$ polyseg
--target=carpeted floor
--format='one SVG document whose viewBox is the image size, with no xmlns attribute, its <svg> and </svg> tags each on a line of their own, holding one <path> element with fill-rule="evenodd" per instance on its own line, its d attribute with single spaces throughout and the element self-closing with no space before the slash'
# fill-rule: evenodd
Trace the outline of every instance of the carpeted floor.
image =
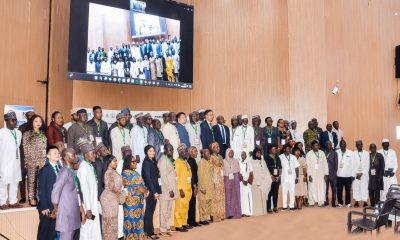
<svg viewBox="0 0 400 240">
<path fill-rule="evenodd" d="M 315 208 L 306 208 L 302 210 L 293 212 L 281 212 L 274 214 L 256 217 L 243 218 L 239 220 L 226 220 L 222 222 L 212 224 L 208 226 L 204 226 L 193 229 L 186 233 L 174 233 L 173 238 L 164 238 L 162 239 L 185 240 L 212 240 L 216 239 L 233 240 L 271 240 L 275 239 L 288 240 L 294 239 L 299 240 L 304 239 L 311 240 L 315 239 L 322 240 L 329 240 L 333 239 L 337 240 L 346 239 L 399 239 L 400 235 L 394 235 L 393 228 L 383 229 L 382 227 L 379 235 L 367 233 L 368 234 L 347 235 L 347 213 L 351 210 L 362 211 L 362 208 L 354 209 L 350 209 L 345 208 L 339 209 L 327 207 L 328 208 Z"/>
</svg>

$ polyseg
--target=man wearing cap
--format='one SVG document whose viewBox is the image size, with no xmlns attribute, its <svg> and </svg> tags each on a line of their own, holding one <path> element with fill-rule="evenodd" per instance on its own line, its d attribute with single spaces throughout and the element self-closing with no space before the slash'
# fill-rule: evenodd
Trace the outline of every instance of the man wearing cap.
<svg viewBox="0 0 400 240">
<path fill-rule="evenodd" d="M 220 147 L 220 155 L 224 158 L 225 158 L 226 150 L 231 147 L 230 142 L 230 135 L 229 128 L 225 125 L 225 121 L 224 117 L 220 115 L 220 116 L 217 117 L 217 124 L 213 126 L 213 130 L 215 138 L 215 141 L 217 141 Z"/>
<path fill-rule="evenodd" d="M 140 173 L 141 173 L 142 166 L 145 155 L 144 148 L 148 145 L 148 141 L 147 139 L 148 135 L 148 131 L 146 127 L 143 126 L 144 118 L 144 114 L 141 112 L 134 116 L 136 120 L 136 124 L 132 129 L 130 133 L 131 139 L 131 146 L 133 154 L 133 156 L 136 156 L 136 161 L 140 161 L 137 165 L 136 171 Z"/>
<path fill-rule="evenodd" d="M 19 202 L 21 204 L 26 202 L 26 184 L 27 170 L 25 166 L 25 157 L 23 147 L 23 140 L 21 140 L 20 148 L 19 153 L 20 151 L 19 159 L 20 157 L 21 173 L 21 179 L 23 179 L 19 182 L 19 186 L 20 196 L 21 198 Z M 28 127 L 28 122 L 35 114 L 35 112 L 31 111 L 29 111 L 25 113 L 26 122 L 19 126 L 18 130 L 20 131 L 22 136 L 25 132 L 29 130 Z"/>
<path fill-rule="evenodd" d="M 164 126 L 163 131 L 162 130 L 165 140 L 168 140 L 169 142 L 173 147 L 174 151 L 173 157 L 175 160 L 178 156 L 178 152 L 177 149 L 180 144 L 180 141 L 178 132 L 176 128 L 176 115 L 174 112 L 170 112 L 168 116 L 169 122 Z"/>
<path fill-rule="evenodd" d="M 163 121 L 161 125 L 161 131 L 162 131 L 164 127 L 169 121 L 169 116 L 168 118 L 169 113 L 167 112 L 162 114 Z"/>
<path fill-rule="evenodd" d="M 102 120 L 103 113 L 102 112 L 102 108 L 99 106 L 94 106 L 93 109 L 93 118 L 89 121 L 86 123 L 90 126 L 91 126 L 94 132 L 95 141 L 95 145 L 96 147 L 99 143 L 103 143 L 108 149 L 110 147 L 108 131 L 108 126 L 106 122 Z"/>
<path fill-rule="evenodd" d="M 4 210 L 8 208 L 18 208 L 23 207 L 18 204 L 18 184 L 21 180 L 21 172 L 19 147 L 20 147 L 22 135 L 20 131 L 16 128 L 17 120 L 15 112 L 10 112 L 6 114 L 5 113 L 4 118 L 6 125 L 4 128 L 0 129 L 0 210 Z"/>
<path fill-rule="evenodd" d="M 100 202 L 100 196 L 102 193 L 104 189 L 103 182 L 103 172 L 105 171 L 104 166 L 105 162 L 105 158 L 110 155 L 109 151 L 106 146 L 102 143 L 99 143 L 95 148 L 96 157 L 93 165 L 96 170 L 96 173 L 98 177 L 98 199 Z"/>
<path fill-rule="evenodd" d="M 70 117 L 71 121 L 64 124 L 63 127 L 67 130 L 75 123 L 77 122 L 78 118 L 77 111 L 80 109 L 74 108 L 70 110 Z"/>
<path fill-rule="evenodd" d="M 197 112 L 193 112 L 189 114 L 189 122 L 187 122 L 185 126 L 189 136 L 189 140 L 192 146 L 194 146 L 199 150 L 203 149 L 202 148 L 201 137 L 200 123 L 198 122 L 199 118 L 199 114 Z M 200 160 L 201 158 L 199 153 L 196 159 L 197 164 Z"/>
<path fill-rule="evenodd" d="M 133 127 L 133 126 L 130 122 L 130 121 L 132 117 L 131 112 L 129 108 L 123 108 L 120 113 L 124 115 L 126 118 L 126 123 L 124 127 L 128 129 L 130 132 Z M 117 121 L 110 125 L 108 132 L 109 130 L 109 135 L 110 135 L 112 130 L 116 127 L 118 126 L 118 121 Z M 112 145 L 112 142 L 111 143 Z"/>
<path fill-rule="evenodd" d="M 79 147 L 78 149 L 77 140 L 80 138 L 85 138 L 89 140 L 93 145 L 95 141 L 92 127 L 87 124 L 87 112 L 85 109 L 81 109 L 77 111 L 78 119 L 76 123 L 72 124 L 72 125 L 68 130 L 68 142 L 67 144 L 68 148 L 72 148 L 79 154 L 81 153 Z"/>
<path fill-rule="evenodd" d="M 110 133 L 110 137 L 112 144 L 112 154 L 117 158 L 118 162 L 117 172 L 120 174 L 122 173 L 123 159 L 121 149 L 124 146 L 129 145 L 130 141 L 130 134 L 129 130 L 125 127 L 127 118 L 126 114 L 120 113 L 116 115 L 117 123 L 117 127 L 113 128 Z"/>
<path fill-rule="evenodd" d="M 95 160 L 95 149 L 92 144 L 86 144 L 82 146 L 82 152 L 84 157 L 84 161 L 82 161 L 79 168 L 77 172 L 77 176 L 79 180 L 83 199 L 83 205 L 86 215 L 86 222 L 82 225 L 80 233 L 80 239 L 85 239 L 102 240 L 99 215 L 101 211 L 100 204 L 98 200 L 98 194 L 97 185 L 99 180 L 98 179 L 95 169 L 93 165 Z"/>
<path fill-rule="evenodd" d="M 300 142 L 304 144 L 304 140 L 302 134 L 297 128 L 297 122 L 298 121 L 294 120 L 290 122 L 290 131 L 292 139 L 296 142 Z M 303 148 L 302 150 L 304 150 Z"/>
<path fill-rule="evenodd" d="M 256 115 L 252 117 L 252 124 L 254 131 L 254 143 L 256 147 L 262 150 L 263 150 L 264 139 L 263 135 L 263 131 L 261 127 L 260 128 L 261 123 L 261 119 L 259 115 Z"/>
<path fill-rule="evenodd" d="M 370 166 L 369 155 L 368 151 L 363 150 L 363 142 L 359 139 L 356 143 L 356 151 L 354 152 L 356 177 L 354 181 L 352 186 L 353 190 L 353 197 L 355 201 L 354 207 L 358 207 L 360 202 L 364 208 L 367 206 L 368 194 L 368 181 L 369 176 L 368 174 Z"/>
<path fill-rule="evenodd" d="M 210 109 L 208 109 L 204 112 L 205 120 L 201 122 L 200 126 L 201 130 L 201 135 L 200 133 L 203 149 L 208 149 L 210 146 L 215 140 L 214 133 L 214 131 L 212 127 L 212 123 L 214 118 L 214 114 L 212 110 Z"/>
<path fill-rule="evenodd" d="M 240 147 L 240 151 L 245 151 L 248 155 L 249 153 L 249 152 L 254 150 L 255 146 L 254 141 L 254 131 L 253 127 L 249 126 L 248 125 L 248 116 L 243 114 L 242 119 L 242 126 L 239 126 L 237 131 L 238 131 L 239 136 L 238 141 L 238 146 Z M 235 156 L 239 157 L 240 156 L 239 154 L 241 153 L 235 153 Z"/>
<path fill-rule="evenodd" d="M 155 156 L 158 162 L 164 152 L 164 147 L 165 141 L 164 136 L 160 129 L 161 127 L 161 122 L 157 119 L 153 119 L 152 122 L 152 128 L 149 128 L 148 135 L 148 144 L 153 146 L 155 149 L 156 154 Z"/>
<path fill-rule="evenodd" d="M 237 155 L 241 152 L 240 149 L 239 144 L 238 146 L 239 132 L 237 131 L 239 128 L 239 126 L 238 117 L 235 115 L 231 117 L 230 137 L 230 144 L 235 156 L 239 156 Z"/>
<path fill-rule="evenodd" d="M 146 113 L 143 117 L 143 125 L 148 131 L 152 126 L 152 120 L 153 120 L 150 113 Z"/>
<path fill-rule="evenodd" d="M 381 191 L 381 201 L 385 201 L 386 200 L 386 196 L 389 188 L 392 184 L 397 184 L 396 172 L 398 167 L 397 159 L 397 155 L 395 151 L 394 150 L 389 148 L 390 144 L 388 139 L 383 139 L 382 142 L 382 149 L 378 150 L 378 153 L 380 153 L 384 156 L 385 166 L 385 170 L 383 179 L 384 187 L 383 191 Z"/>
</svg>

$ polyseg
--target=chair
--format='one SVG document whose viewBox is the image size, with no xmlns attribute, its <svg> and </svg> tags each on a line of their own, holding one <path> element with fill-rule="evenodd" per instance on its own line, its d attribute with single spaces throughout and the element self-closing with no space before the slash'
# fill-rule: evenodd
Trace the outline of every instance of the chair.
<svg viewBox="0 0 400 240">
<path fill-rule="evenodd" d="M 352 227 L 354 226 L 365 231 L 371 231 L 376 230 L 378 234 L 381 226 L 387 226 L 389 216 L 396 203 L 397 199 L 390 198 L 386 200 L 383 204 L 382 208 L 369 207 L 363 208 L 363 212 L 355 211 L 350 211 L 348 214 L 348 232 L 351 233 L 352 231 Z M 367 210 L 378 210 L 378 214 L 366 212 Z M 362 218 L 356 219 L 352 219 L 353 214 L 354 215 L 362 216 Z"/>
</svg>

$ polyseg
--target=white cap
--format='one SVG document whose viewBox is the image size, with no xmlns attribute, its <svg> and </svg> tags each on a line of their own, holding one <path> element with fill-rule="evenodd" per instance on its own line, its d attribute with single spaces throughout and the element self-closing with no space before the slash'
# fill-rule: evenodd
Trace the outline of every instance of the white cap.
<svg viewBox="0 0 400 240">
<path fill-rule="evenodd" d="M 383 138 L 382 143 L 389 143 L 389 139 L 384 139 Z"/>
<path fill-rule="evenodd" d="M 74 108 L 70 110 L 70 114 L 73 115 L 71 114 L 76 114 L 77 112 L 80 108 Z"/>
<path fill-rule="evenodd" d="M 248 115 L 244 115 L 240 118 L 243 119 L 248 119 Z"/>
</svg>

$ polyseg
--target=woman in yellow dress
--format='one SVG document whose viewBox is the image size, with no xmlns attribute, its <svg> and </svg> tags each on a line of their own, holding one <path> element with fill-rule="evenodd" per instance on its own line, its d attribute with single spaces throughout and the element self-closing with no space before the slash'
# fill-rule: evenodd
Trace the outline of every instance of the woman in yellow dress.
<svg viewBox="0 0 400 240">
<path fill-rule="evenodd" d="M 173 72 L 174 68 L 173 58 L 169 55 L 171 54 L 167 54 L 166 63 L 166 72 L 168 77 L 168 81 L 173 82 L 175 82 L 174 76 Z"/>
</svg>

